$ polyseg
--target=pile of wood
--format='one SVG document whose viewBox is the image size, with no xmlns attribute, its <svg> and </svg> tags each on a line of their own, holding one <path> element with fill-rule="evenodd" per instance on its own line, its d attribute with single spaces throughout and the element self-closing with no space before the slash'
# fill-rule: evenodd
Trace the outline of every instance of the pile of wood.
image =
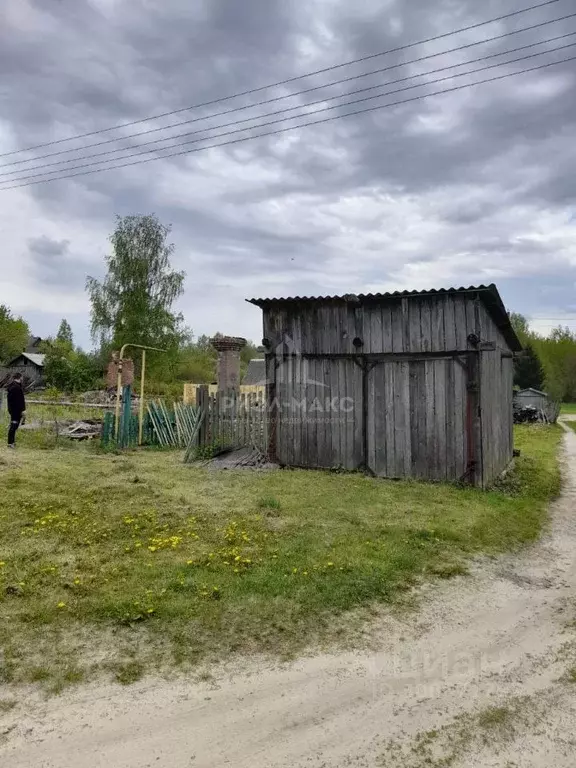
<svg viewBox="0 0 576 768">
<path fill-rule="evenodd" d="M 266 455 L 257 448 L 251 446 L 247 446 L 234 450 L 225 450 L 208 462 L 208 468 L 217 470 L 228 469 L 247 469 L 260 470 L 277 469 L 277 465 L 270 462 Z"/>
<path fill-rule="evenodd" d="M 83 440 L 92 439 L 96 437 L 100 437 L 102 430 L 102 422 L 90 420 L 88 421 L 77 421 L 65 427 L 60 433 L 61 436 L 77 440 Z"/>
</svg>

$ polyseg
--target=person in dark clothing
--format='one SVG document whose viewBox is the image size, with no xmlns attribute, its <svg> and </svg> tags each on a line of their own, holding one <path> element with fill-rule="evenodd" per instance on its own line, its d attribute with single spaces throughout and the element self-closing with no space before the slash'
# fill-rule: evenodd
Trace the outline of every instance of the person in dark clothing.
<svg viewBox="0 0 576 768">
<path fill-rule="evenodd" d="M 15 448 L 15 438 L 16 432 L 23 420 L 26 411 L 26 407 L 24 391 L 21 374 L 16 373 L 7 389 L 7 406 L 10 417 L 10 425 L 8 433 L 8 447 Z"/>
</svg>

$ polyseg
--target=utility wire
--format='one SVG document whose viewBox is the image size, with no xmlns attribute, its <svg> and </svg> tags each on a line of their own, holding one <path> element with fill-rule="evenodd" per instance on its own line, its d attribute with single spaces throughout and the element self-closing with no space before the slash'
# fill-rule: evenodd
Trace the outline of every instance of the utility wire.
<svg viewBox="0 0 576 768">
<path fill-rule="evenodd" d="M 105 171 L 114 170 L 168 158 L 204 151 L 208 149 L 239 144 L 251 140 L 285 133 L 300 128 L 326 123 L 350 116 L 362 114 L 413 102 L 434 96 L 463 90 L 478 85 L 498 81 L 523 74 L 541 70 L 564 63 L 576 60 L 575 56 L 500 75 L 474 82 L 411 97 L 386 104 L 368 107 L 350 112 L 303 123 L 299 125 L 276 129 L 252 136 L 240 138 L 192 149 L 187 149 L 161 156 L 128 162 L 103 168 L 79 172 L 58 177 L 54 179 L 41 178 L 37 180 L 29 181 L 0 189 L 2 191 L 44 183 L 51 181 L 58 181 Z M 20 178 L 12 181 L 21 181 Z"/>
<path fill-rule="evenodd" d="M 131 153 L 114 159 L 114 161 L 144 153 L 137 152 L 133 155 L 131 151 L 165 142 L 239 125 L 301 109 L 305 109 L 332 101 L 367 92 L 438 73 L 495 58 L 575 36 L 575 31 L 519 47 L 454 64 L 374 85 L 291 107 L 231 122 L 141 143 L 131 147 L 123 147 L 73 158 L 10 171 L 1 171 L 5 166 L 0 166 L 0 184 L 3 177 L 54 167 L 89 159 L 106 156 L 122 152 Z M 531 56 L 521 57 L 493 65 L 497 67 L 572 47 L 576 42 L 535 53 Z M 451 75 L 451 77 L 458 77 L 485 69 L 481 68 Z M 398 90 L 376 95 L 371 98 L 378 98 L 405 90 Z M 305 116 L 309 113 L 304 113 L 283 118 L 288 120 Z M 229 134 L 218 134 L 214 136 L 205 136 L 197 141 L 201 141 Z M 181 141 L 166 147 L 158 147 L 159 150 L 169 149 L 180 145 Z M 245 127 L 239 131 L 260 127 L 260 125 Z M 424 83 L 412 87 L 421 87 L 428 83 Z M 311 114 L 315 114 L 323 110 L 315 110 Z M 338 105 L 345 106 L 354 101 Z M 59 170 L 50 173 L 59 173 Z M 21 178 L 32 178 L 25 176 Z"/>
<path fill-rule="evenodd" d="M 452 31 L 427 38 L 408 44 L 379 52 L 290 78 L 208 101 L 188 106 L 109 127 L 57 140 L 46 142 L 29 147 L 4 153 L 0 153 L 0 157 L 5 157 L 96 135 L 147 122 L 187 111 L 220 103 L 233 99 L 261 92 L 268 89 L 295 82 L 303 79 L 339 69 L 386 55 L 394 53 L 449 37 L 453 35 L 479 28 L 495 22 L 515 17 L 527 12 L 555 4 L 561 0 L 546 0 L 542 2 L 480 22 L 475 23 Z"/>
<path fill-rule="evenodd" d="M 568 48 L 573 47 L 576 41 L 562 46 L 528 55 L 450 75 L 425 82 L 342 103 L 316 110 L 310 113 L 305 112 L 296 115 L 288 116 L 251 126 L 244 127 L 184 142 L 179 142 L 163 147 L 135 152 L 131 152 L 121 157 L 108 160 L 101 160 L 43 173 L 32 173 L 13 179 L 0 179 L 0 184 L 36 178 L 40 175 L 45 176 L 101 165 L 108 162 L 115 162 L 121 160 L 187 145 L 224 137 L 280 123 L 285 121 L 305 117 L 375 99 L 435 84 L 456 78 L 496 68 L 541 56 Z M 118 151 L 128 151 L 129 148 L 107 152 L 99 153 L 66 161 L 60 161 L 35 167 L 8 172 L 0 175 L 5 176 L 37 170 L 43 170 L 51 166 L 60 165 L 109 154 Z M 394 83 L 425 76 L 450 69 L 461 65 L 453 65 L 417 75 L 411 76 L 389 83 L 369 87 L 330 98 L 335 99 L 347 98 L 347 96 L 384 87 Z M 167 139 L 161 139 L 140 145 L 140 148 L 175 138 L 179 138 L 237 125 L 247 120 L 243 120 L 196 131 Z M 300 106 L 265 114 L 259 117 L 248 118 L 247 122 L 270 117 L 300 108 Z M 328 99 L 325 99 L 301 106 L 304 108 L 325 103 Z M 476 60 L 480 61 L 504 54 L 495 54 Z M 576 33 L 569 33 L 565 36 L 572 36 Z M 532 44 L 524 47 L 531 48 Z"/>
<path fill-rule="evenodd" d="M 36 157 L 12 161 L 0 165 L 0 169 L 32 162 L 66 154 L 75 153 L 98 147 L 116 143 L 206 120 L 252 109 L 339 85 L 449 54 L 463 51 L 477 46 L 486 44 L 562 21 L 576 17 L 576 12 L 566 15 L 456 47 L 366 72 L 280 96 L 206 115 L 139 132 L 88 144 L 81 147 L 74 147 L 49 153 Z M 492 54 L 492 57 L 502 55 L 566 37 L 573 32 L 566 35 L 558 36 L 500 53 Z M 117 152 L 130 150 L 140 145 L 136 144 L 129 147 L 121 147 L 112 151 Z M 451 66 L 462 66 L 482 59 L 476 59 Z M 164 140 L 188 134 L 176 134 L 172 136 L 167 136 Z M 259 119 L 258 116 L 249 119 Z M 304 105 L 297 105 L 294 109 Z"/>
</svg>

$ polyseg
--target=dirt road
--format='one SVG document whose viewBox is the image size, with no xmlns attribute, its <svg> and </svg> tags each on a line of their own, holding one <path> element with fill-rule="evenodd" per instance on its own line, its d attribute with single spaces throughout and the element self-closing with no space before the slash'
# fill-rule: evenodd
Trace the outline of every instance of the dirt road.
<svg viewBox="0 0 576 768">
<path fill-rule="evenodd" d="M 565 434 L 565 482 L 562 497 L 553 505 L 551 529 L 540 543 L 519 555 L 478 562 L 470 576 L 427 587 L 420 613 L 403 624 L 390 619 L 377 628 L 381 638 L 378 652 L 325 655 L 274 668 L 250 662 L 242 671 L 216 670 L 212 682 L 145 682 L 128 688 L 87 686 L 52 700 L 22 703 L 0 720 L 0 763 L 11 768 L 141 768 L 216 768 L 230 764 L 237 768 L 332 768 L 386 765 L 418 768 L 437 764 L 470 767 L 573 768 L 576 759 L 576 683 L 565 676 L 576 664 L 576 433 Z"/>
</svg>

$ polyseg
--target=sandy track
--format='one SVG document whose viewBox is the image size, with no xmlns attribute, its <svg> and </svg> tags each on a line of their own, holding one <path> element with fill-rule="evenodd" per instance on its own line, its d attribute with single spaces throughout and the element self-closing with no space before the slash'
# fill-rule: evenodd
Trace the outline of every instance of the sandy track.
<svg viewBox="0 0 576 768">
<path fill-rule="evenodd" d="M 576 756 L 576 685 L 557 681 L 570 665 L 562 649 L 576 638 L 576 630 L 567 627 L 576 614 L 576 433 L 565 434 L 565 481 L 562 496 L 553 506 L 551 529 L 542 541 L 520 555 L 478 562 L 471 576 L 427 587 L 421 612 L 404 624 L 390 620 L 379 625 L 379 651 L 317 656 L 288 665 L 272 667 L 250 661 L 242 671 L 216 670 L 213 683 L 149 681 L 128 688 L 89 686 L 47 701 L 36 699 L 1 717 L 0 763 L 8 768 L 147 768 L 214 768 L 218 766 L 286 768 L 340 768 L 345 766 L 420 765 L 388 753 L 391 739 L 409 747 L 416 733 L 449 724 L 459 714 L 509 702 L 513 696 L 528 696 L 534 703 L 538 727 L 518 725 L 514 741 L 477 746 L 473 739 L 453 765 L 574 768 Z"/>
</svg>

